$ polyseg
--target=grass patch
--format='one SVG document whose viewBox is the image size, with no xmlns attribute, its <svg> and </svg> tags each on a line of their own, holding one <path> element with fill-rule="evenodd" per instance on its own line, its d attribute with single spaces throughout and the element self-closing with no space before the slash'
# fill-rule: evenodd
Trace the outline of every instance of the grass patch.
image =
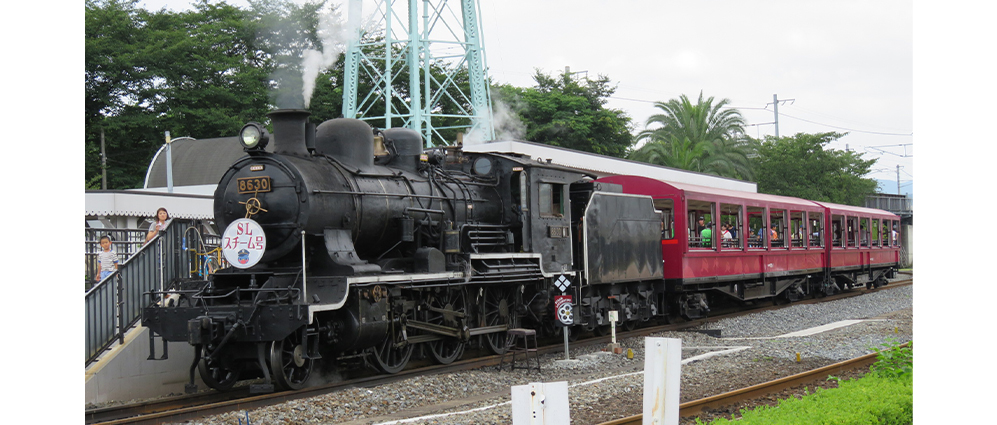
<svg viewBox="0 0 997 425">
<path fill-rule="evenodd" d="M 741 418 L 735 421 L 740 425 L 763 424 L 820 424 L 863 425 L 867 424 L 904 425 L 913 423 L 913 344 L 902 347 L 891 341 L 877 351 L 877 361 L 870 369 L 870 373 L 858 379 L 839 381 L 839 387 L 834 389 L 819 389 L 801 398 L 782 399 L 777 406 L 763 406 L 750 410 L 741 410 Z M 736 423 L 728 419 L 717 419 L 707 424 L 715 425 Z M 706 424 L 697 418 L 696 424 Z"/>
</svg>

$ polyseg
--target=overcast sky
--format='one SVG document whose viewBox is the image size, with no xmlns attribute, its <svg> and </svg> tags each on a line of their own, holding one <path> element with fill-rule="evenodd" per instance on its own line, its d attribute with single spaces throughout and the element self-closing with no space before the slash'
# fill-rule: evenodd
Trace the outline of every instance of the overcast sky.
<svg viewBox="0 0 997 425">
<path fill-rule="evenodd" d="M 480 0 L 488 74 L 497 82 L 530 87 L 535 67 L 549 73 L 586 71 L 588 76 L 606 75 L 619 87 L 607 106 L 626 111 L 641 130 L 648 117 L 658 111 L 652 104 L 685 95 L 694 101 L 700 96 L 729 99 L 750 124 L 746 132 L 755 138 L 775 134 L 773 94 L 788 101 L 779 105 L 779 134 L 785 136 L 801 132 L 841 131 L 850 133 L 830 147 L 866 153 L 865 158 L 879 158 L 872 177 L 895 182 L 884 189 L 895 194 L 898 168 L 902 185 L 913 177 L 913 4 L 909 1 L 885 0 L 875 1 L 721 0 L 709 1 Z M 174 10 L 189 7 L 190 0 L 142 0 L 148 10 L 166 6 Z M 245 0 L 229 0 L 230 4 L 246 6 Z M 366 14 L 373 10 L 368 0 Z"/>
</svg>

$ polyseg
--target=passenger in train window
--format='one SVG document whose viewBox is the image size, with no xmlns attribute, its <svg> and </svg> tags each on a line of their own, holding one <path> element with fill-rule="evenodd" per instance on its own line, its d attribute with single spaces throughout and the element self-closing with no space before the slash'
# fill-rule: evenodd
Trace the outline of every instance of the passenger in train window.
<svg viewBox="0 0 997 425">
<path fill-rule="evenodd" d="M 732 236 L 730 230 L 731 225 L 723 224 L 721 234 L 722 239 L 723 247 L 727 248 L 732 247 Z"/>
<path fill-rule="evenodd" d="M 706 225 L 700 234 L 701 236 L 702 246 L 707 248 L 712 247 L 712 233 L 711 229 L 712 227 L 712 223 Z"/>
<path fill-rule="evenodd" d="M 706 228 L 704 216 L 700 216 L 697 222 L 696 233 L 699 234 Z"/>
</svg>

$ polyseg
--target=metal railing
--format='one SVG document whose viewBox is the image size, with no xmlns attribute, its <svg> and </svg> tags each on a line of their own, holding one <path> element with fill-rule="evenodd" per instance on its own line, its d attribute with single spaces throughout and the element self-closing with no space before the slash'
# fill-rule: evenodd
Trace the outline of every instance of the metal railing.
<svg viewBox="0 0 997 425">
<path fill-rule="evenodd" d="M 187 229 L 198 224 L 196 220 L 173 219 L 167 228 L 146 245 L 140 248 L 119 265 L 118 270 L 85 292 L 85 343 L 86 365 L 92 363 L 100 353 L 110 348 L 115 342 L 123 343 L 126 331 L 138 321 L 142 310 L 150 302 L 143 294 L 152 291 L 162 291 L 178 280 L 191 277 L 189 267 L 193 253 L 186 249 L 184 235 Z"/>
<path fill-rule="evenodd" d="M 120 262 L 124 263 L 142 247 L 148 230 L 136 229 L 119 229 L 85 228 L 85 290 L 88 290 L 98 283 L 96 277 L 99 269 L 97 258 L 102 249 L 99 244 L 101 237 L 106 235 L 112 239 L 112 249 L 117 255 Z"/>
<path fill-rule="evenodd" d="M 900 195 L 881 194 L 871 195 L 866 197 L 864 206 L 870 208 L 885 210 L 898 215 L 910 214 L 913 209 L 913 198 Z"/>
</svg>

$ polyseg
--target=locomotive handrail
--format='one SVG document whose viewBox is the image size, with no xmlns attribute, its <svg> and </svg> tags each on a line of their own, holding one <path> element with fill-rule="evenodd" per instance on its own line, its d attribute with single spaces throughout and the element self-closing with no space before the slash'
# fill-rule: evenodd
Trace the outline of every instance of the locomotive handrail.
<svg viewBox="0 0 997 425">
<path fill-rule="evenodd" d="M 102 353 L 113 346 L 115 342 L 124 343 L 124 334 L 138 322 L 143 308 L 150 304 L 145 294 L 157 289 L 162 292 L 167 284 L 189 276 L 190 252 L 185 249 L 184 232 L 195 220 L 173 219 L 165 229 L 121 264 L 113 278 L 104 279 L 85 293 L 85 364 L 90 365 Z"/>
</svg>

